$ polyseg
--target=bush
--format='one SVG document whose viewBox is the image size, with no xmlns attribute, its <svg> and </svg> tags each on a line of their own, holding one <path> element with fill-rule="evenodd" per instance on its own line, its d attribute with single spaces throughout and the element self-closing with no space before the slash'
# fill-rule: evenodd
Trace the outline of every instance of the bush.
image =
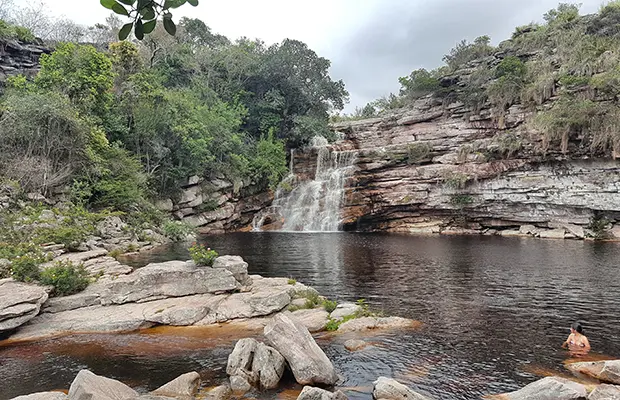
<svg viewBox="0 0 620 400">
<path fill-rule="evenodd" d="M 337 302 L 335 301 L 330 300 L 326 300 L 323 302 L 323 306 L 325 310 L 329 313 L 333 312 L 337 307 Z"/>
<path fill-rule="evenodd" d="M 165 236 L 171 240 L 175 242 L 180 242 L 186 240 L 188 236 L 194 233 L 194 229 L 186 223 L 179 221 L 167 221 L 163 226 L 163 231 Z"/>
<path fill-rule="evenodd" d="M 45 261 L 42 257 L 36 254 L 26 254 L 11 260 L 11 274 L 12 278 L 18 281 L 30 283 L 39 280 L 40 274 L 39 265 Z"/>
<path fill-rule="evenodd" d="M 400 94 L 403 96 L 414 99 L 422 97 L 429 94 L 437 92 L 441 89 L 441 85 L 439 79 L 434 75 L 432 71 L 430 72 L 425 69 L 419 69 L 413 71 L 409 76 L 398 78 L 401 85 Z"/>
<path fill-rule="evenodd" d="M 407 149 L 407 160 L 408 164 L 414 164 L 419 163 L 428 159 L 431 152 L 433 148 L 431 144 L 425 143 L 415 143 L 409 145 Z"/>
<path fill-rule="evenodd" d="M 0 19 L 0 39 L 16 39 L 23 42 L 31 43 L 35 41 L 36 39 L 34 35 L 30 29 L 23 27 L 9 24 L 5 21 Z"/>
<path fill-rule="evenodd" d="M 205 248 L 205 246 L 195 243 L 189 250 L 191 257 L 195 263 L 199 266 L 204 266 L 211 267 L 218 256 L 217 252 L 209 248 Z"/>
<path fill-rule="evenodd" d="M 89 276 L 83 265 L 76 266 L 69 262 L 57 262 L 52 266 L 42 271 L 40 275 L 40 282 L 44 285 L 49 285 L 54 287 L 52 294 L 55 296 L 64 296 L 74 294 L 83 291 L 89 285 Z"/>
</svg>

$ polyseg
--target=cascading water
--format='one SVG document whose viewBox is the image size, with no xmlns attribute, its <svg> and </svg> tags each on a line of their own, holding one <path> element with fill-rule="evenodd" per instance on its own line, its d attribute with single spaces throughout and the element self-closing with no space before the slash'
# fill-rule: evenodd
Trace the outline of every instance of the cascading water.
<svg viewBox="0 0 620 400">
<path fill-rule="evenodd" d="M 353 172 L 356 155 L 356 151 L 337 151 L 330 148 L 326 139 L 322 137 L 314 137 L 310 146 L 317 149 L 317 164 L 314 180 L 304 181 L 299 182 L 293 171 L 294 153 L 291 154 L 291 173 L 280 185 L 276 193 L 271 209 L 254 221 L 254 230 L 260 230 L 268 215 L 277 215 L 283 220 L 282 231 L 338 231 L 341 223 L 341 208 L 344 198 L 347 177 Z"/>
</svg>

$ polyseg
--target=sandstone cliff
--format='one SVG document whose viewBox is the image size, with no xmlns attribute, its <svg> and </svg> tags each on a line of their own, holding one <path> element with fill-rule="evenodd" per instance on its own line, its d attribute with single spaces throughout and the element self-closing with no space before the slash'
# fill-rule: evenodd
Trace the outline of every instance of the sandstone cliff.
<svg viewBox="0 0 620 400">
<path fill-rule="evenodd" d="M 605 217 L 612 222 L 620 220 L 619 172 L 620 164 L 610 157 L 591 158 L 578 137 L 569 143 L 571 149 L 567 154 L 551 151 L 543 152 L 540 134 L 532 130 L 527 123 L 529 112 L 516 105 L 509 108 L 501 129 L 489 109 L 474 114 L 461 103 L 455 102 L 447 104 L 428 96 L 416 101 L 410 109 L 404 109 L 380 118 L 335 124 L 332 129 L 345 135 L 344 141 L 338 144 L 338 148 L 358 150 L 355 174 L 349 180 L 343 213 L 346 230 L 403 232 L 418 233 L 496 233 L 498 229 L 504 234 L 538 234 L 547 229 L 554 229 L 541 236 L 570 237 L 583 237 L 585 228 L 593 219 Z M 299 154 L 295 172 L 306 176 L 312 168 L 312 151 Z"/>
</svg>

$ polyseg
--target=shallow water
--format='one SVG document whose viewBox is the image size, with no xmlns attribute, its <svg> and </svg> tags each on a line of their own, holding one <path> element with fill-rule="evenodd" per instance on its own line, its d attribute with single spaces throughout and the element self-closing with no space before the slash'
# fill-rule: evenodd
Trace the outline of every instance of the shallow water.
<svg viewBox="0 0 620 400">
<path fill-rule="evenodd" d="M 361 352 L 350 353 L 342 347 L 343 337 L 324 336 L 318 339 L 343 376 L 342 384 L 351 398 L 368 399 L 373 380 L 380 376 L 391 376 L 441 399 L 470 399 L 517 389 L 541 376 L 567 373 L 562 364 L 570 356 L 560 348 L 571 322 L 578 319 L 585 324 L 595 357 L 620 357 L 620 268 L 620 244 L 486 237 L 426 237 L 341 233 L 336 234 L 244 233 L 206 238 L 207 244 L 222 254 L 240 254 L 249 262 L 251 272 L 267 276 L 287 276 L 313 286 L 328 297 L 340 300 L 366 299 L 375 310 L 423 321 L 425 325 L 418 331 L 385 333 L 367 338 L 374 345 Z M 198 370 L 209 385 L 215 385 L 225 378 L 225 361 L 237 336 L 245 333 L 161 329 L 140 334 L 75 336 L 32 344 L 0 348 L 1 399 L 40 390 L 66 389 L 79 369 L 87 367 L 98 373 L 122 380 L 144 391 L 155 388 L 183 372 Z M 184 248 L 172 246 L 148 257 L 130 260 L 137 267 L 146 262 L 188 257 Z M 296 388 L 290 384 L 284 394 L 265 393 L 260 398 L 294 398 Z"/>
</svg>

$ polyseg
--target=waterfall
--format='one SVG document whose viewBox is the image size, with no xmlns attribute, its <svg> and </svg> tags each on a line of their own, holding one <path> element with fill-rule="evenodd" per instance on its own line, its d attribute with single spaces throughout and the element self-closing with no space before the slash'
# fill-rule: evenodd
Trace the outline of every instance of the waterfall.
<svg viewBox="0 0 620 400">
<path fill-rule="evenodd" d="M 283 180 L 276 192 L 274 201 L 267 214 L 264 213 L 253 222 L 254 230 L 260 230 L 268 215 L 277 216 L 283 221 L 281 231 L 338 231 L 341 223 L 341 209 L 344 198 L 346 181 L 353 171 L 356 158 L 356 151 L 338 151 L 331 148 L 324 137 L 314 137 L 310 145 L 317 150 L 317 162 L 314 180 L 300 181 L 293 171 L 294 153 L 291 153 L 291 163 L 289 176 Z"/>
</svg>

